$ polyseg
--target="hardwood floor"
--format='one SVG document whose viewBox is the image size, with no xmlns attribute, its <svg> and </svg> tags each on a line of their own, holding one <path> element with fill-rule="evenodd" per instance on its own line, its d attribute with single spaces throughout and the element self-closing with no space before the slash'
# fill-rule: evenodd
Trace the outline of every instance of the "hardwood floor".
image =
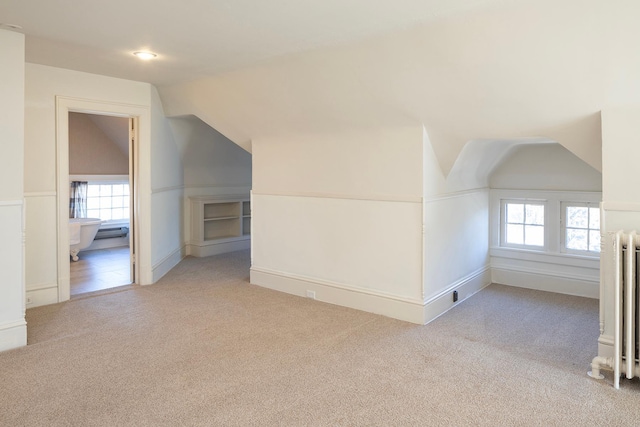
<svg viewBox="0 0 640 427">
<path fill-rule="evenodd" d="M 79 261 L 70 263 L 70 284 L 71 296 L 131 284 L 130 278 L 129 247 L 120 247 L 116 248 L 79 252 Z"/>
</svg>

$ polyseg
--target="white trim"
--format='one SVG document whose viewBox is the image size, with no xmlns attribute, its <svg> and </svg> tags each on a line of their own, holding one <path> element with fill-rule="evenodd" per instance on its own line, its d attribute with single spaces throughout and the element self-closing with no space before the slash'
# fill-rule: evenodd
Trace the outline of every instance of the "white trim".
<svg viewBox="0 0 640 427">
<path fill-rule="evenodd" d="M 153 189 L 151 191 L 152 194 L 156 194 L 165 192 L 180 191 L 185 189 L 184 185 L 180 185 L 176 186 L 172 186 L 164 187 Z"/>
<path fill-rule="evenodd" d="M 258 272 L 292 279 L 311 283 L 315 283 L 324 286 L 375 296 L 413 304 L 421 304 L 424 302 L 416 298 L 404 297 L 377 291 L 369 289 L 356 287 L 328 280 L 313 278 L 305 276 L 258 267 L 252 267 L 250 270 Z"/>
<path fill-rule="evenodd" d="M 256 267 L 252 267 L 250 273 L 250 280 L 251 284 L 302 297 L 306 296 L 307 291 L 314 291 L 316 300 L 382 315 L 409 322 L 419 324 L 424 324 L 424 306 L 420 300 L 392 296 L 372 291 L 352 288 L 339 284 L 326 281 L 303 277 Z"/>
<path fill-rule="evenodd" d="M 158 262 L 154 264 L 152 268 L 153 272 L 153 283 L 157 282 L 161 278 L 165 275 L 183 259 L 185 258 L 187 250 L 186 245 L 182 245 Z"/>
<path fill-rule="evenodd" d="M 24 193 L 24 197 L 26 198 L 37 197 L 54 197 L 57 195 L 56 191 L 50 191 L 48 192 L 28 192 Z"/>
<path fill-rule="evenodd" d="M 136 253 L 137 274 L 136 282 L 140 284 L 151 284 L 153 276 L 151 265 L 151 191 L 150 179 L 151 115 L 149 106 L 67 97 L 58 95 L 56 99 L 56 129 L 57 177 L 56 188 L 57 214 L 58 302 L 70 300 L 70 281 L 68 217 L 69 184 L 69 125 L 68 120 L 69 112 L 77 112 L 134 118 L 137 123 L 136 130 L 135 158 L 137 162 L 134 172 L 137 191 L 137 207 L 134 222 Z"/>
<path fill-rule="evenodd" d="M 435 295 L 424 299 L 424 305 L 428 304 L 446 295 L 450 294 L 455 290 L 473 281 L 479 277 L 490 271 L 491 267 L 490 265 L 485 265 L 487 266 L 482 267 L 458 280 L 453 283 L 448 287 L 444 289 Z"/>
<path fill-rule="evenodd" d="M 464 277 L 455 282 L 445 290 L 430 298 L 424 304 L 424 312 L 423 323 L 426 324 L 434 320 L 454 307 L 491 284 L 491 268 L 487 265 Z M 458 292 L 458 301 L 454 303 L 452 298 L 454 290 Z"/>
<path fill-rule="evenodd" d="M 225 239 L 219 239 L 214 242 L 207 242 L 207 244 L 202 245 L 191 243 L 187 245 L 187 254 L 196 257 L 206 257 L 231 252 L 242 250 L 250 249 L 251 245 L 250 236 L 242 236 Z"/>
<path fill-rule="evenodd" d="M 548 273 L 543 270 L 532 269 L 528 268 L 492 267 L 491 272 L 492 282 L 509 286 L 577 296 L 596 299 L 599 299 L 599 280 L 588 276 L 564 274 L 560 273 Z"/>
<path fill-rule="evenodd" d="M 30 285 L 26 290 L 27 292 L 36 291 L 54 288 L 57 288 L 57 283 L 44 283 L 40 284 Z"/>
<path fill-rule="evenodd" d="M 0 324 L 0 352 L 5 351 L 24 346 L 27 344 L 27 329 L 25 320 L 21 318 L 21 320 Z"/>
<path fill-rule="evenodd" d="M 21 207 L 24 205 L 24 201 L 22 200 L 3 200 L 5 201 L 0 200 L 0 207 L 14 207 L 18 206 Z"/>
<path fill-rule="evenodd" d="M 609 211 L 632 212 L 636 212 L 640 211 L 640 203 L 634 202 L 612 201 L 602 201 L 602 209 Z"/>
<path fill-rule="evenodd" d="M 541 263 L 591 268 L 598 269 L 600 264 L 600 256 L 591 256 L 566 253 L 554 253 L 515 248 L 495 247 L 490 247 L 490 257 L 503 258 Z"/>
<path fill-rule="evenodd" d="M 52 286 L 35 289 L 27 289 L 25 299 L 27 308 L 32 308 L 40 306 L 54 304 L 58 302 L 58 288 L 57 284 L 53 284 Z"/>
<path fill-rule="evenodd" d="M 373 290 L 353 287 L 344 284 L 256 267 L 251 268 L 250 282 L 256 285 L 302 297 L 306 296 L 307 291 L 314 291 L 317 300 L 382 315 L 409 322 L 423 325 L 435 319 L 459 303 L 487 286 L 491 283 L 490 267 L 487 265 L 460 279 L 436 295 L 424 300 L 393 295 Z M 454 303 L 451 296 L 456 289 L 459 294 L 458 302 Z"/>
<path fill-rule="evenodd" d="M 468 196 L 490 191 L 489 187 L 483 187 L 479 188 L 461 191 L 430 197 L 424 199 L 424 203 L 428 204 L 445 200 L 450 199 Z"/>
<path fill-rule="evenodd" d="M 533 275 L 578 281 L 593 284 L 599 284 L 599 272 L 597 275 L 573 274 L 565 272 L 548 272 L 548 270 L 536 268 L 530 268 L 519 266 L 515 267 L 507 266 L 497 266 L 492 268 L 492 270 L 510 272 L 531 274 Z M 522 287 L 526 287 L 515 284 L 512 286 Z M 510 283 L 502 283 L 500 284 L 511 285 Z M 567 292 L 558 292 L 562 294 Z M 595 296 L 591 298 L 599 298 Z"/>
<path fill-rule="evenodd" d="M 340 199 L 353 200 L 378 201 L 408 203 L 422 203 L 424 198 L 417 196 L 401 195 L 397 196 L 389 195 L 351 195 L 332 193 L 299 192 L 288 193 L 272 192 L 262 192 L 253 190 L 253 195 L 260 196 L 274 196 L 285 197 L 308 198 Z"/>
</svg>

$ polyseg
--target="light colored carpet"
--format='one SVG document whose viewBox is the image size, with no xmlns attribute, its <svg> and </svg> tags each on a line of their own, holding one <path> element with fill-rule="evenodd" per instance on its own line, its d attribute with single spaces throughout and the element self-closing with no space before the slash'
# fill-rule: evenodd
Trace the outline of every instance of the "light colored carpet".
<svg viewBox="0 0 640 427">
<path fill-rule="evenodd" d="M 620 391 L 612 388 L 610 373 L 604 381 L 596 381 L 585 375 L 596 352 L 598 302 L 587 299 L 492 285 L 428 325 L 420 326 L 268 290 L 248 284 L 249 254 L 245 251 L 208 258 L 187 258 L 156 285 L 145 287 L 128 287 L 27 311 L 29 346 L 0 354 L 0 426 L 103 426 L 212 425 L 237 426 L 375 425 L 384 426 L 637 426 L 640 391 L 640 382 L 624 380 Z"/>
</svg>

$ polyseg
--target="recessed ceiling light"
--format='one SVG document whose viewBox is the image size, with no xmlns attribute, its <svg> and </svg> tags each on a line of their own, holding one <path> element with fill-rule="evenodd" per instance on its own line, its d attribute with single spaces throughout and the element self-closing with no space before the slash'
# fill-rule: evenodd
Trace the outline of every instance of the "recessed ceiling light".
<svg viewBox="0 0 640 427">
<path fill-rule="evenodd" d="M 0 23 L 0 29 L 17 30 L 22 30 L 22 28 L 20 25 L 5 23 Z"/>
<path fill-rule="evenodd" d="M 140 59 L 145 60 L 149 60 L 157 57 L 157 54 L 147 51 L 140 51 L 132 53 Z"/>
</svg>

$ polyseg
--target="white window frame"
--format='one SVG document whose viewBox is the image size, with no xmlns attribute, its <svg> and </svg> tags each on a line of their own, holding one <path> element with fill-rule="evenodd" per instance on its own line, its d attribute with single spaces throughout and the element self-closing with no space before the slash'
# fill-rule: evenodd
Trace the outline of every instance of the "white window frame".
<svg viewBox="0 0 640 427">
<path fill-rule="evenodd" d="M 113 175 L 109 176 L 83 176 L 82 179 L 87 181 L 89 185 L 111 185 L 126 184 L 130 186 L 129 178 L 125 175 L 121 176 L 116 176 Z M 117 219 L 105 220 L 103 223 L 103 227 L 110 224 L 122 224 L 130 222 L 131 208 L 131 188 L 129 188 L 129 215 L 121 219 Z"/>
<path fill-rule="evenodd" d="M 129 194 L 122 197 L 128 200 L 130 204 L 125 208 L 129 209 L 129 213 L 122 218 L 114 219 L 103 220 L 105 224 L 114 223 L 119 223 L 125 221 L 129 221 L 131 214 L 131 189 L 129 189 Z M 120 185 L 124 184 L 129 185 L 129 180 L 111 180 L 99 181 L 91 180 L 87 182 L 89 186 L 94 185 Z M 87 207 L 87 216 L 94 217 L 89 214 L 89 210 Z M 89 198 L 87 194 L 87 202 Z M 111 210 L 115 209 L 112 206 Z"/>
<path fill-rule="evenodd" d="M 549 212 L 547 200 L 543 199 L 521 198 L 505 198 L 500 200 L 500 246 L 507 248 L 525 249 L 534 251 L 547 252 L 549 245 L 549 234 L 548 230 L 549 218 Z M 513 204 L 536 205 L 543 206 L 544 210 L 544 216 L 543 233 L 544 243 L 542 246 L 510 243 L 506 242 L 507 228 L 506 208 L 509 203 Z"/>
<path fill-rule="evenodd" d="M 600 252 L 596 251 L 571 249 L 566 247 L 566 232 L 567 226 L 566 213 L 567 207 L 580 207 L 595 208 L 599 210 L 599 202 L 575 201 L 561 201 L 560 206 L 561 206 L 560 213 L 561 218 L 560 223 L 560 250 L 562 253 L 593 256 L 599 256 Z M 586 228 L 588 232 L 596 229 Z M 601 233 L 600 229 L 597 231 Z"/>
</svg>

